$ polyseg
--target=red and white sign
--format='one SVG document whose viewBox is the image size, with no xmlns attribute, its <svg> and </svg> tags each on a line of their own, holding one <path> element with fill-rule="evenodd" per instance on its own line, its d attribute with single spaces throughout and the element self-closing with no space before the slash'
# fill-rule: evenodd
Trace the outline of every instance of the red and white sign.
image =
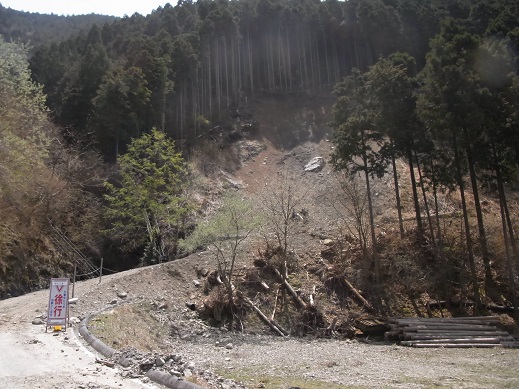
<svg viewBox="0 0 519 389">
<path fill-rule="evenodd" d="M 47 321 L 47 326 L 52 326 L 61 325 L 66 327 L 66 323 L 68 306 L 68 299 L 69 279 L 65 278 L 52 278 L 50 284 L 50 291 Z"/>
</svg>

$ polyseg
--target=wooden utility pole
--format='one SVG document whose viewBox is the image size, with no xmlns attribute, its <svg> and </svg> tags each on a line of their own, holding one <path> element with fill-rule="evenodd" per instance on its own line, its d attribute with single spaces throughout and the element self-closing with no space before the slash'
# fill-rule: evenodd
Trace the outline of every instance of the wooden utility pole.
<svg viewBox="0 0 519 389">
<path fill-rule="evenodd" d="M 102 279 L 103 265 L 103 258 L 101 257 L 100 269 L 99 284 L 100 284 Z"/>
<path fill-rule="evenodd" d="M 74 268 L 73 281 L 72 294 L 72 298 L 74 298 L 75 288 L 76 277 L 77 271 L 77 262 L 78 261 L 74 260 Z"/>
</svg>

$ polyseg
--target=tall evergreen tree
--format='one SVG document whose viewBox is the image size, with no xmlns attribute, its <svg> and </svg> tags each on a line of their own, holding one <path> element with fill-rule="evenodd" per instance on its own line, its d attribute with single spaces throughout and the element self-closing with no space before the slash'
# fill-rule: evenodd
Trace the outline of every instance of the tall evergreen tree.
<svg viewBox="0 0 519 389">
<path fill-rule="evenodd" d="M 121 241 L 126 248 L 144 250 L 142 259 L 146 262 L 160 262 L 171 259 L 176 252 L 179 235 L 183 228 L 189 208 L 185 195 L 187 174 L 186 165 L 180 154 L 176 152 L 174 142 L 163 133 L 154 129 L 149 133 L 133 139 L 128 148 L 128 152 L 119 159 L 121 179 L 120 184 L 105 183 L 107 193 L 105 197 L 107 204 L 105 212 L 111 227 L 106 231 L 110 236 Z"/>
<path fill-rule="evenodd" d="M 105 76 L 93 101 L 94 107 L 91 125 L 96 133 L 96 137 L 104 152 L 105 157 L 110 160 L 115 160 L 119 154 L 125 151 L 125 147 L 130 141 L 132 137 L 138 137 L 141 133 L 149 130 L 146 126 L 146 111 L 151 93 L 147 86 L 144 76 L 140 68 L 132 67 L 127 70 L 120 68 L 115 68 Z"/>
<path fill-rule="evenodd" d="M 358 70 L 354 69 L 353 73 L 336 86 L 335 91 L 337 98 L 334 108 L 334 120 L 332 125 L 336 131 L 334 141 L 336 147 L 332 155 L 332 163 L 339 170 L 345 170 L 351 174 L 362 173 L 365 180 L 369 214 L 372 245 L 372 259 L 374 263 L 375 280 L 378 285 L 380 281 L 380 264 L 378 255 L 370 179 L 375 175 L 381 176 L 385 169 L 385 161 L 381 160 L 381 155 L 377 150 L 380 143 L 383 139 L 384 133 L 377 130 L 374 103 L 368 87 L 366 77 Z"/>
<path fill-rule="evenodd" d="M 475 171 L 475 163 L 473 155 L 473 145 L 481 136 L 475 118 L 478 107 L 476 101 L 480 91 L 474 69 L 476 55 L 479 45 L 478 38 L 470 34 L 452 19 L 443 24 L 442 31 L 431 43 L 432 49 L 427 58 L 427 64 L 423 73 L 424 84 L 420 102 L 420 112 L 429 129 L 433 140 L 445 144 L 445 139 L 451 152 L 453 172 L 461 195 L 467 250 L 470 267 L 473 292 L 476 303 L 480 304 L 480 298 L 477 277 L 477 272 L 471 235 L 471 230 L 465 194 L 464 172 L 468 169 L 471 183 L 477 217 L 480 247 L 484 265 L 486 286 L 490 285 L 492 281 L 489 254 L 479 198 L 478 182 Z"/>
<path fill-rule="evenodd" d="M 399 53 L 391 55 L 388 59 L 382 58 L 371 68 L 367 74 L 368 87 L 375 98 L 375 107 L 377 120 L 375 124 L 386 137 L 381 153 L 391 162 L 395 186 L 400 231 L 403 235 L 403 227 L 400 202 L 398 174 L 396 167 L 396 159 L 402 157 L 406 158 L 409 164 L 418 229 L 422 231 L 421 214 L 417 191 L 417 181 L 414 175 L 414 154 L 419 147 L 423 148 L 424 140 L 423 132 L 416 116 L 416 98 L 417 84 L 414 79 L 413 75 L 415 63 L 413 58 L 406 54 Z"/>
</svg>

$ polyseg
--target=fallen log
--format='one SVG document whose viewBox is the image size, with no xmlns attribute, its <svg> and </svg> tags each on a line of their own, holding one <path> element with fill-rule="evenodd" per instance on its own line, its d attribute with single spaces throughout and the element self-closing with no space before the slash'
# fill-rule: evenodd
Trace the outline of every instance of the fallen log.
<svg viewBox="0 0 519 389">
<path fill-rule="evenodd" d="M 422 323 L 455 323 L 472 324 L 477 322 L 486 323 L 496 323 L 500 321 L 500 318 L 497 316 L 481 316 L 477 317 L 439 318 L 391 318 L 387 321 L 392 324 L 399 324 L 404 325 L 407 323 L 415 323 L 413 322 Z"/>
<path fill-rule="evenodd" d="M 475 325 L 458 325 L 458 326 L 450 324 L 445 325 L 422 324 L 424 325 L 418 325 L 406 327 L 403 328 L 406 332 L 410 332 L 428 330 L 456 331 L 480 331 L 480 330 L 484 331 L 497 330 L 497 326 Z"/>
<path fill-rule="evenodd" d="M 433 331 L 427 332 L 403 333 L 401 337 L 405 340 L 409 340 L 414 334 L 416 340 L 417 339 L 423 338 L 426 336 L 436 335 L 437 336 L 449 337 L 472 336 L 506 336 L 502 332 L 492 331 L 484 331 L 476 333 L 472 331 L 466 332 L 456 332 Z"/>
<path fill-rule="evenodd" d="M 248 298 L 244 299 L 253 309 L 256 313 L 259 318 L 272 329 L 281 336 L 284 337 L 288 335 L 288 332 L 285 330 L 278 324 L 273 320 L 269 320 L 265 314 Z"/>
<path fill-rule="evenodd" d="M 429 318 L 411 317 L 395 317 L 389 318 L 390 321 L 394 321 L 396 320 L 400 321 L 413 320 L 420 320 L 424 321 L 439 320 L 486 320 L 499 319 L 499 317 L 497 316 L 485 315 L 487 316 L 469 316 L 447 317 L 433 317 Z"/>
<path fill-rule="evenodd" d="M 401 329 L 402 330 L 407 330 L 413 328 L 421 328 L 419 329 L 428 328 L 432 329 L 441 328 L 463 329 L 466 328 L 478 328 L 483 329 L 496 327 L 491 323 L 483 324 L 477 323 L 478 324 L 449 323 L 441 323 L 435 322 L 431 323 L 417 322 L 409 322 L 411 323 L 399 324 L 389 324 L 389 328 L 393 330 Z"/>
<path fill-rule="evenodd" d="M 288 336 L 289 334 L 289 332 L 282 327 L 276 320 L 272 319 L 269 321 L 278 328 L 284 335 L 284 336 Z"/>
<path fill-rule="evenodd" d="M 410 347 L 423 348 L 500 348 L 503 346 L 500 344 L 491 344 L 483 343 L 479 344 L 475 343 L 442 343 L 436 344 L 420 343 L 416 343 Z"/>
<path fill-rule="evenodd" d="M 421 319 L 416 319 L 412 320 L 406 320 L 390 321 L 389 323 L 396 325 L 409 325 L 417 323 L 420 324 L 426 323 L 443 325 L 444 324 L 464 324 L 471 325 L 484 323 L 482 324 L 494 324 L 499 322 L 499 320 L 476 320 L 460 319 L 456 320 L 452 319 L 433 319 L 427 320 Z"/>
<path fill-rule="evenodd" d="M 398 337 L 402 332 L 400 331 L 394 330 L 396 331 L 388 331 L 384 333 L 384 338 L 387 340 L 393 339 Z"/>
<path fill-rule="evenodd" d="M 344 277 L 342 280 L 346 286 L 350 289 L 357 298 L 361 301 L 364 306 L 370 310 L 374 309 L 373 308 L 371 304 L 366 300 L 354 286 Z"/>
<path fill-rule="evenodd" d="M 288 281 L 284 278 L 278 270 L 274 268 L 273 270 L 276 275 L 282 282 L 284 286 L 291 296 L 298 307 L 305 309 L 307 308 L 307 304 L 306 304 L 292 287 Z"/>
<path fill-rule="evenodd" d="M 485 334 L 473 335 L 475 334 L 465 335 L 459 333 L 445 334 L 441 333 L 432 335 L 417 334 L 411 333 L 401 334 L 405 341 L 406 340 L 432 339 L 439 339 L 449 337 L 454 337 L 468 339 L 476 339 L 484 337 L 498 337 L 503 340 L 509 340 L 514 337 L 512 337 L 505 332 L 494 332 L 489 332 Z"/>
<path fill-rule="evenodd" d="M 401 345 L 405 345 L 407 346 L 419 343 L 428 344 L 457 344 L 455 343 L 464 344 L 475 344 L 479 343 L 496 344 L 500 344 L 501 340 L 498 338 L 476 338 L 472 339 L 458 338 L 440 338 L 438 339 L 427 339 L 403 341 L 402 340 Z"/>
</svg>

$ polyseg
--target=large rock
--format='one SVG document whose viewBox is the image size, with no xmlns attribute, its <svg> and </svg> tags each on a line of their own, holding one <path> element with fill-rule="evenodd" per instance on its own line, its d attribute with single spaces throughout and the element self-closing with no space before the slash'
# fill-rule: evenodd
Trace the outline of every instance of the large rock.
<svg viewBox="0 0 519 389">
<path fill-rule="evenodd" d="M 304 171 L 311 172 L 317 172 L 321 171 L 325 164 L 325 160 L 321 157 L 314 157 L 305 165 L 304 170 Z"/>
</svg>

